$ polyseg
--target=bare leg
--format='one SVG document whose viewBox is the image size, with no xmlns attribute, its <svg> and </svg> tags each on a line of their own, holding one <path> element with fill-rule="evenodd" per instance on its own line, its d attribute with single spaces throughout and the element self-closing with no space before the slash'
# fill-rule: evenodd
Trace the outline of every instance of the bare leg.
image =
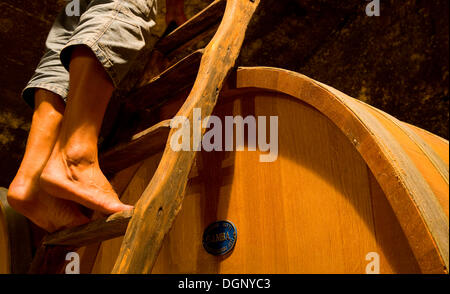
<svg viewBox="0 0 450 294">
<path fill-rule="evenodd" d="M 68 100 L 62 123 L 61 131 L 49 160 L 41 175 L 41 184 L 44 190 L 55 197 L 74 201 L 94 210 L 109 214 L 133 208 L 122 203 L 99 167 L 97 143 L 99 134 L 105 111 L 114 89 L 113 85 L 103 68 L 88 47 L 79 46 L 74 49 L 70 65 L 70 80 Z"/>
<path fill-rule="evenodd" d="M 31 127 L 27 143 L 25 154 L 18 171 L 8 190 L 8 202 L 13 208 L 27 217 L 37 225 L 50 232 L 57 230 L 64 227 L 69 227 L 79 225 L 89 220 L 78 210 L 78 205 L 72 202 L 52 197 L 40 189 L 39 184 L 39 177 L 50 155 L 59 132 L 64 109 L 64 104 L 59 96 L 43 89 L 37 89 L 35 95 L 35 110 L 33 115 Z"/>
</svg>

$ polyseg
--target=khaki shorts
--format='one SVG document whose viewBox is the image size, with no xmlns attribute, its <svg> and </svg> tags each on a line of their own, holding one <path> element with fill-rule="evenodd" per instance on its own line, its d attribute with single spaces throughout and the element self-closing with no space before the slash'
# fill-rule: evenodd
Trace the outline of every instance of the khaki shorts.
<svg viewBox="0 0 450 294">
<path fill-rule="evenodd" d="M 29 105 L 34 107 L 34 89 L 39 88 L 45 89 L 60 95 L 66 103 L 69 85 L 69 74 L 68 70 L 73 46 L 84 45 L 90 48 L 103 66 L 113 82 L 116 89 L 129 90 L 136 84 L 145 67 L 150 51 L 165 31 L 165 0 L 79 0 L 79 11 L 78 15 L 72 15 L 75 10 L 67 13 L 65 7 L 59 15 L 50 31 L 46 41 L 46 50 L 34 74 L 22 92 L 22 96 Z"/>
</svg>

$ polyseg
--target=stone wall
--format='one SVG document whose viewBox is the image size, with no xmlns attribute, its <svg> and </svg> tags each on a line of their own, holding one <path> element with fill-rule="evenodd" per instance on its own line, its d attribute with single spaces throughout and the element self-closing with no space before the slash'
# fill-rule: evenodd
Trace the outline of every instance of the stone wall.
<svg viewBox="0 0 450 294">
<path fill-rule="evenodd" d="M 366 0 L 335 1 L 331 0 L 262 0 L 261 6 L 252 24 L 238 64 L 249 66 L 273 66 L 300 72 L 375 106 L 403 120 L 448 138 L 449 97 L 449 0 L 411 0 L 397 1 L 381 0 L 381 17 L 367 17 L 365 13 Z M 23 154 L 32 113 L 28 106 L 20 99 L 20 91 L 32 74 L 43 52 L 45 38 L 57 13 L 64 6 L 65 0 L 0 0 L 0 51 L 1 55 L 0 84 L 0 186 L 8 186 L 17 169 Z M 206 0 L 186 0 L 186 13 L 189 18 L 212 1 Z"/>
<path fill-rule="evenodd" d="M 20 97 L 20 92 L 32 74 L 43 53 L 45 39 L 53 21 L 65 1 L 45 0 L 36 1 L 24 0 L 0 0 L 0 58 L 1 62 L 0 71 L 0 186 L 8 187 L 20 163 L 25 147 L 27 134 L 29 130 L 32 112 L 28 105 Z"/>
<path fill-rule="evenodd" d="M 366 17 L 365 8 L 368 2 L 359 0 L 339 1 L 312 1 L 305 0 L 289 1 L 264 0 L 264 9 L 258 21 L 257 27 L 248 38 L 241 55 L 240 65 L 262 65 L 279 67 L 299 72 L 385 111 L 401 120 L 421 127 L 448 139 L 449 135 L 449 0 L 424 1 L 413 0 L 397 1 L 381 1 L 381 17 Z"/>
</svg>

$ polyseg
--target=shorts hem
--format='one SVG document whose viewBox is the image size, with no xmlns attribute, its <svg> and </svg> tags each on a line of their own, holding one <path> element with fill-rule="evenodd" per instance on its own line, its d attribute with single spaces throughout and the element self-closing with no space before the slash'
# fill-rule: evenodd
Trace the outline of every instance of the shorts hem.
<svg viewBox="0 0 450 294">
<path fill-rule="evenodd" d="M 35 106 L 34 99 L 34 94 L 36 89 L 44 89 L 49 91 L 60 96 L 64 103 L 67 101 L 68 89 L 49 83 L 30 83 L 23 89 L 22 93 L 22 97 L 29 106 L 30 106 L 33 110 Z"/>
<path fill-rule="evenodd" d="M 65 68 L 69 71 L 70 58 L 72 50 L 76 46 L 83 45 L 87 47 L 91 50 L 103 67 L 107 73 L 116 88 L 118 88 L 119 82 L 117 78 L 117 74 L 113 68 L 113 64 L 106 53 L 97 42 L 93 43 L 85 40 L 75 39 L 76 40 L 71 40 L 65 45 L 61 51 L 60 58 L 61 62 Z"/>
</svg>

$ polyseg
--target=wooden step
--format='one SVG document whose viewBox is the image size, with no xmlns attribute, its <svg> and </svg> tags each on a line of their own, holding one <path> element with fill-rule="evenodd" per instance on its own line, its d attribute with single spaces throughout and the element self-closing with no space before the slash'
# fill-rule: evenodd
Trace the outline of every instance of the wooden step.
<svg viewBox="0 0 450 294">
<path fill-rule="evenodd" d="M 123 235 L 126 231 L 129 222 L 133 214 L 132 210 L 117 213 L 101 219 L 99 219 L 84 225 L 60 231 L 47 235 L 43 240 L 35 255 L 28 271 L 29 274 L 36 274 L 61 273 L 65 260 L 66 254 L 81 247 L 115 238 Z"/>
<path fill-rule="evenodd" d="M 165 54 L 167 54 L 201 34 L 221 21 L 223 15 L 225 10 L 227 0 L 216 0 L 203 10 L 179 27 L 156 44 L 155 49 Z"/>
<path fill-rule="evenodd" d="M 157 76 L 152 79 L 145 85 L 129 93 L 125 99 L 127 101 L 132 101 L 133 107 L 140 109 L 143 108 L 155 108 L 165 103 L 170 98 L 174 96 L 178 93 L 192 86 L 195 80 L 204 51 L 203 49 L 199 49 L 186 57 L 167 69 Z"/>
<path fill-rule="evenodd" d="M 91 244 L 96 242 L 100 242 L 124 235 L 128 224 L 133 214 L 132 210 L 128 211 L 125 211 L 114 214 L 102 219 L 99 219 L 84 225 L 60 231 L 46 236 L 42 244 L 45 246 L 68 246 L 77 248 Z"/>
<path fill-rule="evenodd" d="M 170 120 L 165 120 L 135 135 L 128 141 L 120 144 L 100 155 L 100 163 L 102 171 L 106 174 L 113 174 L 121 170 L 131 166 L 152 155 L 163 150 L 166 144 L 166 143 L 170 129 Z"/>
</svg>

